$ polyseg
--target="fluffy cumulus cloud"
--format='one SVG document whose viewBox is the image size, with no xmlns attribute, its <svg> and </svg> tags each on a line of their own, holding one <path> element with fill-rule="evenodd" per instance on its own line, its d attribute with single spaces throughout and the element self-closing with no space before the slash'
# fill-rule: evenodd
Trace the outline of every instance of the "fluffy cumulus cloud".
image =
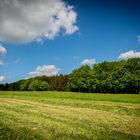
<svg viewBox="0 0 140 140">
<path fill-rule="evenodd" d="M 0 0 L 0 40 L 1 42 L 22 43 L 27 43 L 32 41 L 38 38 L 44 38 L 53 39 L 59 32 L 63 30 L 65 34 L 71 34 L 78 30 L 78 26 L 77 28 L 76 23 L 77 14 L 74 10 L 72 6 L 69 5 L 65 2 L 61 0 Z"/>
<path fill-rule="evenodd" d="M 29 74 L 32 76 L 40 76 L 44 75 L 49 76 L 57 75 L 60 70 L 60 69 L 57 68 L 53 65 L 45 65 L 41 66 L 38 66 L 35 71 L 30 72 Z"/>
<path fill-rule="evenodd" d="M 82 61 L 81 64 L 84 65 L 93 65 L 97 62 L 96 61 L 95 59 L 86 59 Z"/>
<path fill-rule="evenodd" d="M 3 55 L 7 53 L 7 51 L 5 47 L 3 47 L 0 43 L 0 55 Z"/>
<path fill-rule="evenodd" d="M 136 58 L 140 57 L 140 52 L 135 52 L 137 51 L 130 50 L 130 51 L 120 54 L 119 58 L 122 59 L 135 58 Z"/>
<path fill-rule="evenodd" d="M 5 76 L 0 75 L 0 83 L 2 82 L 7 78 Z"/>
</svg>

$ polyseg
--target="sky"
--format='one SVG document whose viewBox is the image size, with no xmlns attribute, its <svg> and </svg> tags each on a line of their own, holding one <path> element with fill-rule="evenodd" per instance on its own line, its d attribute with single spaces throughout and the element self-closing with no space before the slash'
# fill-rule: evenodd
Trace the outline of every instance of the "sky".
<svg viewBox="0 0 140 140">
<path fill-rule="evenodd" d="M 135 57 L 140 57 L 140 0 L 62 0 L 12 0 L 0 0 L 0 83 L 10 83 L 19 80 L 42 75 L 50 76 L 60 74 L 68 74 L 78 67 L 87 64 L 91 66 L 104 61 L 118 61 L 122 59 L 134 58 Z"/>
</svg>

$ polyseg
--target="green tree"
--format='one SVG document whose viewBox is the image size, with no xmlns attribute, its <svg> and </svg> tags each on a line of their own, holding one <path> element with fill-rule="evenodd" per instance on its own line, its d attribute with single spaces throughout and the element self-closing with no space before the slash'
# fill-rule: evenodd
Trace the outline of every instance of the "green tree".
<svg viewBox="0 0 140 140">
<path fill-rule="evenodd" d="M 72 91 L 85 92 L 92 92 L 95 87 L 93 87 L 94 81 L 94 74 L 91 70 L 91 68 L 87 65 L 83 66 L 79 67 L 81 68 L 75 70 L 70 74 L 69 79 L 69 86 Z"/>
<path fill-rule="evenodd" d="M 39 90 L 42 91 L 46 91 L 50 89 L 50 88 L 49 84 L 45 81 L 43 81 L 40 83 Z"/>
<path fill-rule="evenodd" d="M 20 91 L 27 91 L 30 83 L 32 81 L 29 79 L 25 80 L 24 80 L 20 82 Z"/>
<path fill-rule="evenodd" d="M 47 82 L 43 81 L 41 81 L 36 79 L 31 82 L 30 83 L 28 89 L 30 91 L 45 91 L 49 90 L 49 84 Z"/>
</svg>

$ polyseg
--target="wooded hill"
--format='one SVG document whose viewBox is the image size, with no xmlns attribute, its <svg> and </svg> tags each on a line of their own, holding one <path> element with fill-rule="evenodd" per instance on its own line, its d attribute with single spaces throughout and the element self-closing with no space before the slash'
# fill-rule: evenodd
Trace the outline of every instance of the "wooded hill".
<svg viewBox="0 0 140 140">
<path fill-rule="evenodd" d="M 19 81 L 9 84 L 0 84 L 0 90 L 21 91 L 45 91 L 49 90 L 62 91 L 87 92 L 85 93 L 133 93 L 131 94 L 140 93 L 140 58 L 133 58 L 131 59 L 118 61 L 110 62 L 104 62 L 96 64 L 95 63 L 93 67 L 91 67 L 87 65 L 82 66 L 79 68 L 74 70 L 68 75 L 60 75 L 49 77 L 45 76 L 41 76 L 28 79 Z"/>
</svg>

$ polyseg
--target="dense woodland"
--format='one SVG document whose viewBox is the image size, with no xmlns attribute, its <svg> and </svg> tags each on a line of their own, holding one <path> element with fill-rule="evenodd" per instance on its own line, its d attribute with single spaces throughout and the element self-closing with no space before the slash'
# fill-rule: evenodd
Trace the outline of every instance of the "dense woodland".
<svg viewBox="0 0 140 140">
<path fill-rule="evenodd" d="M 140 93 L 140 58 L 132 58 L 132 59 L 110 62 L 104 62 L 96 64 L 95 63 L 93 67 L 91 67 L 87 65 L 82 66 L 79 68 L 74 70 L 68 75 L 61 75 L 49 77 L 45 76 L 41 76 L 28 79 L 15 82 L 16 83 L 4 84 L 0 84 L 0 90 L 21 91 L 46 91 L 50 90 L 57 91 L 72 91 L 76 92 L 95 93 L 131 93 L 133 94 Z"/>
</svg>

